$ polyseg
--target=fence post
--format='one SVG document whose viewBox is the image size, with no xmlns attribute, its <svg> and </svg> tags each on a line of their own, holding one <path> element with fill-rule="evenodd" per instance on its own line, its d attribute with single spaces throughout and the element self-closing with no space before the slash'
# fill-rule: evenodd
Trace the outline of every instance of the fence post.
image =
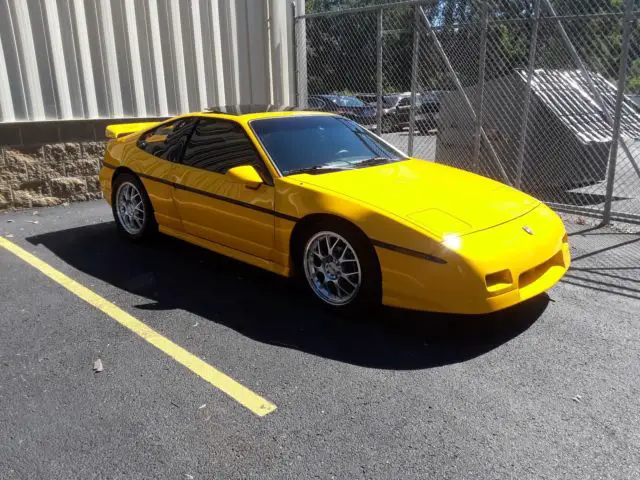
<svg viewBox="0 0 640 480">
<path fill-rule="evenodd" d="M 607 225 L 611 219 L 612 205 L 618 146 L 620 135 L 620 128 L 625 87 L 626 87 L 627 66 L 630 46 L 630 37 L 633 20 L 633 4 L 634 0 L 625 0 L 625 9 L 622 34 L 622 44 L 618 77 L 616 101 L 612 133 L 607 180 L 605 202 L 601 225 Z"/>
<path fill-rule="evenodd" d="M 381 7 L 377 13 L 377 29 L 376 33 L 377 37 L 376 50 L 376 61 L 377 71 L 376 75 L 377 111 L 377 117 L 376 121 L 377 125 L 377 134 L 379 135 L 383 134 L 382 129 L 382 53 L 383 43 L 382 39 L 383 19 L 383 10 Z"/>
<path fill-rule="evenodd" d="M 297 14 L 295 0 L 290 3 L 292 18 L 292 27 L 293 55 L 294 79 L 294 95 L 296 106 L 300 106 L 299 80 L 298 55 L 297 28 L 298 22 L 299 21 L 296 17 Z"/>
<path fill-rule="evenodd" d="M 481 130 L 483 122 L 484 104 L 485 73 L 487 46 L 488 28 L 488 17 L 489 15 L 488 0 L 484 0 L 482 6 L 482 31 L 480 47 L 480 51 L 478 87 L 477 102 L 478 102 L 477 111 L 476 127 L 474 134 L 473 159 L 473 170 L 479 174 L 481 138 Z"/>
<path fill-rule="evenodd" d="M 411 91 L 410 110 L 409 127 L 408 150 L 409 156 L 413 156 L 414 144 L 415 118 L 416 93 L 417 87 L 417 75 L 419 52 L 419 35 L 420 5 L 415 5 L 414 10 L 413 35 L 412 68 L 411 66 Z"/>
<path fill-rule="evenodd" d="M 537 41 L 540 18 L 540 0 L 534 0 L 534 13 L 531 39 L 528 62 L 527 77 L 527 81 L 524 100 L 523 115 L 520 134 L 518 150 L 518 160 L 515 186 L 519 189 L 521 188 L 522 177 L 524 168 L 524 163 L 525 147 L 527 139 L 527 135 L 531 98 L 531 86 L 534 73 L 537 48 Z"/>
</svg>

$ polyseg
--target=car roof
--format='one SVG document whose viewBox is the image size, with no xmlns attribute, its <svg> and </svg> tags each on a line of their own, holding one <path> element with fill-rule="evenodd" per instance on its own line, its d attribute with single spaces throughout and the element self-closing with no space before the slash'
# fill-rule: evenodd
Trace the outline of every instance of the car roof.
<svg viewBox="0 0 640 480">
<path fill-rule="evenodd" d="M 258 104 L 243 104 L 241 105 L 232 105 L 211 107 L 202 112 L 198 112 L 200 116 L 212 117 L 216 118 L 225 117 L 231 117 L 240 118 L 244 120 L 250 120 L 260 118 L 270 118 L 286 116 L 328 115 L 332 115 L 330 113 L 320 112 L 309 110 L 305 110 L 300 107 L 288 105 Z"/>
</svg>

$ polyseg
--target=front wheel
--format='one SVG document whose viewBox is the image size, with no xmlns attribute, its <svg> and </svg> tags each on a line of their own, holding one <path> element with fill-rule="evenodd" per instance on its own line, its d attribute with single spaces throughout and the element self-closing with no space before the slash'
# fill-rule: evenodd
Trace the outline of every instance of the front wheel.
<svg viewBox="0 0 640 480">
<path fill-rule="evenodd" d="M 380 270 L 374 249 L 366 237 L 354 227 L 338 223 L 324 222 L 309 231 L 301 253 L 302 257 L 301 262 L 306 280 L 314 297 L 335 310 L 350 310 L 380 303 Z"/>
</svg>

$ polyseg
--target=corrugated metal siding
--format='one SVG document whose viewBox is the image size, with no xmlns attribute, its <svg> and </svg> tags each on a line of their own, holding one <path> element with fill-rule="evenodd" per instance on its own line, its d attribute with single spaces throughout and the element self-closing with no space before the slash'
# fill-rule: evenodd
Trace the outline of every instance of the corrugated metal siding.
<svg viewBox="0 0 640 480">
<path fill-rule="evenodd" d="M 291 43 L 291 29 L 286 24 L 289 2 L 280 0 L 0 0 L 0 122 L 56 119 L 163 116 L 200 110 L 208 106 L 238 103 L 273 103 L 275 96 L 289 102 L 293 100 L 289 79 L 292 74 L 289 58 L 282 58 L 282 46 Z M 272 31 L 274 18 L 282 19 L 285 24 Z M 273 48 L 277 49 L 278 63 L 271 62 Z M 273 69 L 280 72 L 274 82 Z"/>
<path fill-rule="evenodd" d="M 533 72 L 532 83 L 532 92 L 573 132 L 585 143 L 592 142 L 611 142 L 612 128 L 607 122 L 602 110 L 593 99 L 582 73 L 576 70 L 562 70 L 538 69 Z M 635 138 L 640 138 L 640 114 L 630 98 L 624 97 L 621 113 L 621 134 Z M 616 86 L 609 82 L 600 74 L 591 71 L 590 76 L 606 107 L 610 117 L 614 117 L 615 113 Z M 522 81 L 527 82 L 526 73 L 520 69 L 517 73 Z"/>
</svg>

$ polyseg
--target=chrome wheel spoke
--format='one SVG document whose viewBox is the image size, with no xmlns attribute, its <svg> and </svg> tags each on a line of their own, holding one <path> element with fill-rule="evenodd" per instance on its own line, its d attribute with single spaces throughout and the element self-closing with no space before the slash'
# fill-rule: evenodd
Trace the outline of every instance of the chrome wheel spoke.
<svg viewBox="0 0 640 480">
<path fill-rule="evenodd" d="M 358 287 L 357 286 L 357 284 L 351 281 L 348 277 L 343 274 L 340 278 L 347 282 L 350 285 L 354 288 Z"/>
<path fill-rule="evenodd" d="M 335 281 L 334 284 L 337 288 L 338 296 L 343 297 L 340 294 L 341 291 L 345 293 L 345 295 L 349 295 L 349 294 L 339 283 L 339 281 Z"/>
</svg>

